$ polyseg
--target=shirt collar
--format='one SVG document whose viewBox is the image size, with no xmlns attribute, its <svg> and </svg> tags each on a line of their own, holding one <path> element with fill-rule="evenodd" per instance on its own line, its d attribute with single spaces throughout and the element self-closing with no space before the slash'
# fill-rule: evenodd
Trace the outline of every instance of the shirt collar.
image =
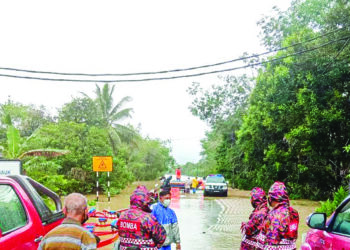
<svg viewBox="0 0 350 250">
<path fill-rule="evenodd" d="M 62 223 L 63 224 L 75 224 L 81 226 L 81 223 L 78 221 L 74 219 L 70 218 L 65 218 Z"/>
</svg>

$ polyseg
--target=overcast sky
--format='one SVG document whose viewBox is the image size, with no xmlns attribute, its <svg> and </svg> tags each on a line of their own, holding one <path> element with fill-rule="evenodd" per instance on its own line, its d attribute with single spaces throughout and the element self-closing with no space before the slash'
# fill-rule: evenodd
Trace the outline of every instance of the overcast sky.
<svg viewBox="0 0 350 250">
<path fill-rule="evenodd" d="M 272 7 L 276 5 L 283 9 L 289 7 L 290 0 L 231 0 L 207 1 L 203 0 L 151 1 L 88 1 L 84 0 L 66 1 L 18 1 L 12 0 L 0 2 L 1 37 L 0 42 L 0 67 L 8 67 L 43 71 L 93 73 L 122 73 L 156 71 L 190 67 L 225 61 L 241 56 L 243 52 L 256 53 L 263 52 L 258 35 L 260 30 L 255 23 L 264 16 L 271 14 Z M 208 128 L 205 123 L 192 116 L 188 108 L 193 98 L 185 92 L 192 82 L 200 82 L 204 87 L 222 83 L 215 74 L 205 76 L 172 80 L 130 83 L 116 83 L 114 99 L 118 100 L 127 95 L 134 99 L 128 106 L 134 109 L 133 119 L 128 121 L 135 126 L 141 124 L 141 133 L 152 138 L 171 139 L 173 155 L 178 163 L 197 162 L 200 158 L 200 141 Z M 14 101 L 26 104 L 44 105 L 52 112 L 75 97 L 82 91 L 93 97 L 94 83 L 57 82 L 19 79 L 0 77 L 0 103 L 4 103 L 9 97 Z M 26 74 L 0 70 L 0 74 L 8 73 L 22 75 Z"/>
</svg>

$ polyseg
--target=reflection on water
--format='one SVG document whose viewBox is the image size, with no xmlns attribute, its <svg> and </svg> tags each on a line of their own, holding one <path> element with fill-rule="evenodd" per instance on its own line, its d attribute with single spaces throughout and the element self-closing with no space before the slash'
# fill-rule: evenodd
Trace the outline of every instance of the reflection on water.
<svg viewBox="0 0 350 250">
<path fill-rule="evenodd" d="M 212 233 L 210 229 L 211 226 L 216 224 L 218 215 L 219 215 L 221 208 L 214 200 L 204 200 L 202 195 L 199 196 L 188 198 L 172 201 L 173 202 L 172 206 L 178 216 L 182 245 L 182 249 L 224 249 L 225 246 L 232 250 L 232 244 L 224 237 L 219 237 L 223 240 L 218 239 L 216 234 Z M 224 248 L 215 248 L 214 246 L 219 244 Z"/>
<path fill-rule="evenodd" d="M 171 206 L 175 211 L 178 217 L 180 228 L 182 249 L 215 249 L 239 249 L 241 239 L 240 234 L 240 223 L 248 218 L 250 211 L 245 211 L 243 204 L 249 204 L 249 200 L 240 198 L 227 199 L 215 198 L 204 199 L 202 194 L 198 194 L 187 197 L 183 197 L 179 200 L 172 200 L 172 204 Z M 232 210 L 232 204 L 238 207 Z"/>
</svg>

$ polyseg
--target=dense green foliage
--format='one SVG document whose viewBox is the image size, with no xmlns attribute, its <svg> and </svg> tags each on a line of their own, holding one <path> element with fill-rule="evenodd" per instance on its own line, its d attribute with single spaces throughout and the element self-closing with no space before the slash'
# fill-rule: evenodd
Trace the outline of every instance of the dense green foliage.
<svg viewBox="0 0 350 250">
<path fill-rule="evenodd" d="M 166 143 L 155 139 L 143 138 L 137 130 L 128 125 L 121 125 L 119 121 L 130 116 L 131 109 L 122 109 L 123 104 L 130 99 L 125 97 L 117 105 L 113 106 L 113 94 L 114 88 L 106 84 L 101 89 L 96 85 L 96 100 L 86 96 L 82 98 L 75 98 L 60 109 L 57 121 L 48 115 L 43 107 L 39 109 L 10 101 L 0 106 L 1 132 L 0 141 L 1 149 L 4 158 L 17 159 L 21 156 L 25 173 L 59 194 L 65 194 L 71 192 L 89 193 L 95 191 L 96 185 L 96 175 L 92 170 L 92 156 L 113 156 L 113 171 L 110 176 L 112 194 L 116 194 L 128 184 L 134 180 L 150 180 L 155 179 L 165 173 L 174 164 L 174 160 Z M 101 173 L 99 179 L 102 190 L 107 190 L 107 173 Z M 30 127 L 27 122 L 37 119 L 37 123 L 32 122 Z M 29 150 L 36 150 L 34 155 L 26 152 L 33 152 Z"/>
<path fill-rule="evenodd" d="M 244 75 L 239 77 L 229 76 L 221 78 L 224 84 L 217 86 L 213 85 L 210 90 L 203 90 L 198 83 L 194 83 L 188 90 L 188 93 L 194 96 L 195 98 L 190 109 L 192 113 L 208 123 L 212 127 L 212 131 L 206 133 L 206 138 L 202 140 L 202 158 L 197 164 L 189 163 L 182 166 L 184 173 L 193 176 L 198 175 L 203 177 L 209 174 L 217 173 L 221 173 L 228 177 L 232 175 L 232 168 L 226 165 L 231 163 L 230 153 L 236 140 L 236 136 L 235 131 L 240 128 L 242 122 L 242 118 L 245 113 L 248 106 L 248 100 L 253 84 L 252 79 Z"/>
<path fill-rule="evenodd" d="M 277 49 L 281 47 L 289 47 L 268 58 L 267 62 L 262 64 L 255 79 L 255 85 L 247 99 L 244 92 L 238 92 L 242 97 L 239 102 L 233 102 L 234 108 L 228 103 L 219 100 L 234 99 L 231 93 L 240 88 L 246 89 L 247 82 L 239 78 L 230 86 L 224 86 L 226 91 L 217 91 L 218 87 L 207 93 L 189 92 L 195 96 L 191 109 L 193 114 L 208 122 L 213 127 L 203 144 L 204 152 L 203 159 L 215 159 L 216 167 L 212 169 L 232 179 L 234 187 L 249 189 L 255 186 L 260 186 L 267 190 L 275 180 L 284 181 L 290 190 L 292 198 L 301 198 L 322 199 L 330 197 L 340 186 L 348 182 L 350 155 L 346 151 L 350 137 L 350 66 L 350 40 L 350 5 L 349 1 L 311 0 L 303 1 L 294 1 L 286 12 L 276 11 L 277 16 L 264 18 L 260 23 L 262 28 L 263 42 L 269 49 Z"/>
<path fill-rule="evenodd" d="M 341 203 L 348 195 L 348 192 L 341 186 L 338 190 L 338 191 L 334 193 L 334 197 L 332 201 L 329 200 L 331 199 L 327 199 L 327 201 L 323 202 L 321 200 L 321 207 L 317 208 L 316 211 L 317 212 L 326 213 L 328 217 L 329 216 L 330 216 Z"/>
</svg>

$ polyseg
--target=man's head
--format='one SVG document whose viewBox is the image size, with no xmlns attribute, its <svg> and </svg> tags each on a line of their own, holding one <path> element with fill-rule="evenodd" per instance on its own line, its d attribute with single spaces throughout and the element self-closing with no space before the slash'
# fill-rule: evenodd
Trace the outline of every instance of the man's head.
<svg viewBox="0 0 350 250">
<path fill-rule="evenodd" d="M 159 195 L 159 199 L 161 203 L 162 203 L 164 207 L 168 207 L 170 204 L 171 198 L 171 194 L 169 190 L 164 190 L 160 192 Z"/>
<path fill-rule="evenodd" d="M 79 222 L 83 223 L 87 220 L 88 216 L 87 215 L 88 211 L 87 206 L 87 201 L 86 197 L 79 193 L 72 193 L 65 197 L 64 202 L 63 212 L 65 216 L 79 221 Z"/>
</svg>

